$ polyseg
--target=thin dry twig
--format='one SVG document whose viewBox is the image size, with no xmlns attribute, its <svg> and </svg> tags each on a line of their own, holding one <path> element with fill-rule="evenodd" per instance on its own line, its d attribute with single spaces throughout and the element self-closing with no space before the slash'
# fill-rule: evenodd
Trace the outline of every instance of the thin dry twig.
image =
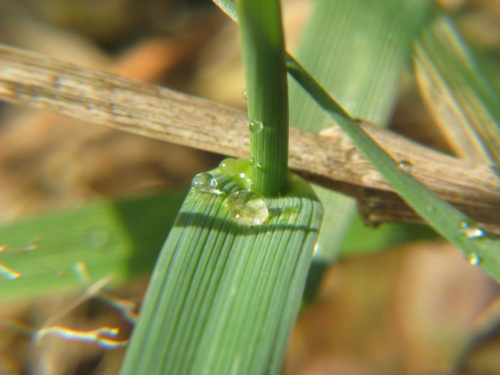
<svg viewBox="0 0 500 375">
<path fill-rule="evenodd" d="M 99 71 L 58 61 L 54 59 L 0 45 L 0 100 L 47 110 L 68 116 L 101 124 L 132 133 L 235 157 L 249 157 L 248 118 L 243 111 L 196 97 Z M 347 137 L 334 124 L 320 136 L 291 128 L 290 141 L 290 167 L 312 181 L 359 199 L 361 211 L 368 224 L 375 225 L 384 222 L 419 222 L 419 218 L 397 195 L 376 170 L 354 147 Z M 475 164 L 437 152 L 390 132 L 362 122 L 363 129 L 397 161 L 403 162 L 413 176 L 431 190 L 494 232 L 500 232 L 500 173 L 489 166 Z"/>
</svg>

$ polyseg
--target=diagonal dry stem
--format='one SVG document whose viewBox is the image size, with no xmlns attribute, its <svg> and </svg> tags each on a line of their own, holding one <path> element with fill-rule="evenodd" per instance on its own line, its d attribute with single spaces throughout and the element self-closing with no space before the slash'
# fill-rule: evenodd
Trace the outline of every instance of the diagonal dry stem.
<svg viewBox="0 0 500 375">
<path fill-rule="evenodd" d="M 0 100 L 47 110 L 68 116 L 101 124 L 132 133 L 236 157 L 249 157 L 248 127 L 246 115 L 243 111 L 171 90 L 45 57 L 0 45 Z M 367 222 L 375 225 L 385 221 L 416 222 L 419 218 L 397 196 L 392 189 L 366 159 L 357 152 L 347 136 L 336 127 L 332 128 L 321 136 L 294 129 L 290 130 L 290 155 L 289 166 L 311 181 L 359 198 Z M 395 134 L 364 123 L 364 130 L 397 161 L 408 161 L 413 165 L 411 174 L 430 189 L 490 230 L 500 233 L 500 181 L 499 172 L 485 165 L 475 164 L 428 149 Z"/>
</svg>

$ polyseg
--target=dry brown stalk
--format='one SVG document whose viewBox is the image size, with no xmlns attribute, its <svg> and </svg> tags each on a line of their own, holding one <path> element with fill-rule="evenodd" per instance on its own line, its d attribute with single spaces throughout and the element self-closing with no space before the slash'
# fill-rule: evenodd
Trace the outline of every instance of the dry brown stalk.
<svg viewBox="0 0 500 375">
<path fill-rule="evenodd" d="M 136 134 L 235 157 L 249 157 L 248 123 L 245 112 L 224 105 L 149 84 L 75 65 L 5 46 L 0 46 L 0 99 L 12 103 L 39 108 Z M 419 218 L 397 195 L 376 170 L 354 147 L 347 137 L 333 123 L 331 128 L 318 135 L 291 128 L 289 166 L 312 181 L 357 198 L 367 224 L 376 225 L 383 222 L 419 222 Z M 396 161 L 404 161 L 411 165 L 410 174 L 441 197 L 494 232 L 500 232 L 500 172 L 489 166 L 476 164 L 449 156 L 420 145 L 391 132 L 362 122 L 363 129 Z"/>
</svg>

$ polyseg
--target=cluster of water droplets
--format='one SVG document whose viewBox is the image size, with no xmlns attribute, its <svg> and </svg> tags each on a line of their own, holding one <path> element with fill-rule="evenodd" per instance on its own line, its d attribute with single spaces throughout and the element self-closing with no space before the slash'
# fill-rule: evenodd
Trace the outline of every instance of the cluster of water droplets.
<svg viewBox="0 0 500 375">
<path fill-rule="evenodd" d="M 254 167 L 259 168 L 263 166 L 258 162 L 259 161 L 255 158 L 251 157 L 249 160 L 249 163 L 250 167 Z"/>
<path fill-rule="evenodd" d="M 485 239 L 485 235 L 484 231 L 480 228 L 474 220 L 470 219 L 466 219 L 460 223 L 460 227 L 459 229 L 462 235 L 463 235 L 469 239 Z M 466 253 L 465 257 L 471 265 L 479 265 L 482 260 L 476 252 L 470 251 Z"/>
<path fill-rule="evenodd" d="M 469 219 L 462 221 L 460 224 L 460 229 L 463 234 L 468 238 L 472 239 L 479 238 L 483 237 L 485 235 L 484 231 L 480 228 L 479 228 L 477 224 L 474 220 L 470 219 Z"/>
<path fill-rule="evenodd" d="M 250 167 L 255 167 L 260 165 L 255 159 L 246 160 L 229 158 L 222 161 L 218 168 L 218 174 L 223 175 L 226 182 L 228 179 L 235 182 L 239 189 L 229 194 L 225 200 L 225 203 L 229 210 L 232 219 L 240 225 L 251 227 L 258 226 L 264 223 L 269 216 L 269 210 L 263 198 L 251 191 L 252 181 L 249 175 Z M 218 179 L 208 172 L 203 172 L 194 177 L 191 184 L 192 189 L 201 192 L 221 195 L 225 194 L 223 187 Z M 222 185 L 226 184 L 223 181 Z"/>
<path fill-rule="evenodd" d="M 222 161 L 219 166 L 219 171 L 225 175 L 228 176 L 237 183 L 238 186 L 245 190 L 251 190 L 253 182 L 250 177 L 249 170 L 250 161 L 243 159 L 235 159 L 229 158 Z"/>
</svg>

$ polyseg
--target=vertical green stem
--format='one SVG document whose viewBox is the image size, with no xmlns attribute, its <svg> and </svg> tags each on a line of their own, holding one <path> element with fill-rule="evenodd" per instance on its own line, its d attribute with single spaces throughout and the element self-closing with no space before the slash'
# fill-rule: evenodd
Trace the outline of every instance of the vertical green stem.
<svg viewBox="0 0 500 375">
<path fill-rule="evenodd" d="M 279 0 L 240 0 L 238 12 L 240 23 L 240 28 L 247 87 L 248 112 L 250 124 L 251 166 L 253 190 L 266 196 L 276 196 L 286 193 L 288 149 L 288 105 L 285 55 L 280 6 Z"/>
</svg>

